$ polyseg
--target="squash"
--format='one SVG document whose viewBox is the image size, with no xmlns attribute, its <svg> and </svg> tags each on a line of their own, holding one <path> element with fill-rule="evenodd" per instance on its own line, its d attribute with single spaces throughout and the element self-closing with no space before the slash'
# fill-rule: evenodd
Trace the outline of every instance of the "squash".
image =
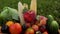
<svg viewBox="0 0 60 34">
<path fill-rule="evenodd" d="M 59 28 L 59 24 L 55 21 L 52 21 L 51 25 L 50 23 L 50 32 L 54 34 L 57 34 Z"/>
</svg>

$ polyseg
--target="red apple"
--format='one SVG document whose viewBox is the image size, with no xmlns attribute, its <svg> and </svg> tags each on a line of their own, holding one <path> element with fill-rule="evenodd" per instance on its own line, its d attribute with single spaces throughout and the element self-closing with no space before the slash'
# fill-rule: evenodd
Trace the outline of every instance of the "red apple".
<svg viewBox="0 0 60 34">
<path fill-rule="evenodd" d="M 16 24 L 11 25 L 9 28 L 10 33 L 13 34 L 17 34 L 21 33 L 22 29 L 21 25 L 18 23 L 14 23 Z"/>
<path fill-rule="evenodd" d="M 32 28 L 36 31 L 40 30 L 38 29 L 40 28 L 36 25 L 32 25 Z"/>
</svg>

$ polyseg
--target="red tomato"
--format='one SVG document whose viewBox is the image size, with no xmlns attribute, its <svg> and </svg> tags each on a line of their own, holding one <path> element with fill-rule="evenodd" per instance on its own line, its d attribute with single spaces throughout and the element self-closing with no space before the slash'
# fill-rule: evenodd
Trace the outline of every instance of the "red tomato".
<svg viewBox="0 0 60 34">
<path fill-rule="evenodd" d="M 17 34 L 21 33 L 22 29 L 21 25 L 18 23 L 14 23 L 16 24 L 11 25 L 9 28 L 10 33 L 13 34 Z"/>
<path fill-rule="evenodd" d="M 36 25 L 32 25 L 32 28 L 36 31 L 40 30 L 38 29 L 40 28 Z"/>
<path fill-rule="evenodd" d="M 34 34 L 34 30 L 32 28 L 28 28 L 25 33 L 26 34 Z"/>
</svg>

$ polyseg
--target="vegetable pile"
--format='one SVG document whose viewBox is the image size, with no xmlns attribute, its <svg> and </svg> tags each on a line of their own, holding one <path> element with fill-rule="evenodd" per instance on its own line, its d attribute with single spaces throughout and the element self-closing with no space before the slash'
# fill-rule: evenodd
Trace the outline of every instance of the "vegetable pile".
<svg viewBox="0 0 60 34">
<path fill-rule="evenodd" d="M 9 7 L 4 7 L 2 12 L 0 13 L 0 33 L 6 33 L 6 34 L 58 34 L 58 30 L 59 30 L 59 25 L 56 20 L 54 20 L 54 17 L 52 15 L 43 16 L 43 15 L 36 15 L 36 7 L 30 8 L 34 10 L 28 10 L 26 7 L 24 8 L 22 7 L 22 4 L 19 2 L 19 7 L 18 8 L 21 9 L 19 10 L 21 13 L 18 12 L 17 10 Z M 24 10 L 21 10 L 24 9 Z M 33 3 L 34 4 L 34 3 Z M 23 11 L 23 12 L 22 12 Z M 24 18 L 24 19 L 23 19 Z"/>
<path fill-rule="evenodd" d="M 55 21 L 53 16 L 52 15 L 48 15 L 47 17 L 39 15 L 36 15 L 34 11 L 32 10 L 28 10 L 25 12 L 23 14 L 25 22 L 24 25 L 21 25 L 19 21 L 20 21 L 19 18 L 17 11 L 17 10 L 9 7 L 5 7 L 1 13 L 0 16 L 0 23 L 1 27 L 0 25 L 0 31 L 1 33 L 14 34 L 58 34 L 59 25 L 58 25 L 57 21 Z"/>
</svg>

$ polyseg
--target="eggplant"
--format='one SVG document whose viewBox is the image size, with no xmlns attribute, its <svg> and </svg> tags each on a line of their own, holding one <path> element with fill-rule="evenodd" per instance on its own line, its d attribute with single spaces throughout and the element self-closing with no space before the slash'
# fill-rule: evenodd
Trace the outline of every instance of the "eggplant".
<svg viewBox="0 0 60 34">
<path fill-rule="evenodd" d="M 5 33 L 10 34 L 9 31 L 9 27 L 6 25 L 2 25 L 1 31 L 3 32 L 1 33 Z"/>
</svg>

